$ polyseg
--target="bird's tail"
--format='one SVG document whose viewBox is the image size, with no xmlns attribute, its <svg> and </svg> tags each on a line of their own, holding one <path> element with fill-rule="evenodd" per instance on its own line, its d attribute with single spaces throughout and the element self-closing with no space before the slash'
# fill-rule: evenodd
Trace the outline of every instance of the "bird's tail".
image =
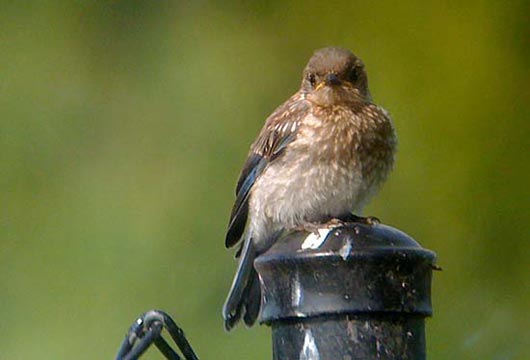
<svg viewBox="0 0 530 360">
<path fill-rule="evenodd" d="M 224 327 L 229 332 L 242 317 L 246 325 L 251 326 L 257 318 L 260 310 L 261 294 L 259 279 L 257 273 L 254 268 L 253 263 L 256 256 L 256 252 L 252 241 L 248 236 L 244 242 L 243 247 L 241 251 L 238 268 L 227 298 L 224 305 L 223 309 Z"/>
</svg>

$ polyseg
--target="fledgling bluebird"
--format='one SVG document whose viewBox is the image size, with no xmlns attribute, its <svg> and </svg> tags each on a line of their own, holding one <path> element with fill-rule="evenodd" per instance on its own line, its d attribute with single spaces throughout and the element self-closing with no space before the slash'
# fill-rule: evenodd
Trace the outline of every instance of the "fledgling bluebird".
<svg viewBox="0 0 530 360">
<path fill-rule="evenodd" d="M 362 208 L 385 180 L 392 168 L 396 146 L 396 137 L 390 116 L 386 111 L 372 102 L 367 83 L 367 75 L 362 61 L 348 50 L 332 47 L 316 50 L 304 70 L 301 89 L 271 114 L 253 145 L 236 186 L 236 200 L 232 210 L 226 237 L 226 246 L 230 247 L 240 243 L 238 269 L 223 309 L 225 327 L 228 331 L 242 318 L 249 327 L 255 322 L 260 310 L 261 292 L 258 276 L 253 266 L 254 258 L 269 249 L 282 231 L 298 228 L 313 229 L 319 224 L 343 218 L 349 214 L 361 214 Z"/>
</svg>

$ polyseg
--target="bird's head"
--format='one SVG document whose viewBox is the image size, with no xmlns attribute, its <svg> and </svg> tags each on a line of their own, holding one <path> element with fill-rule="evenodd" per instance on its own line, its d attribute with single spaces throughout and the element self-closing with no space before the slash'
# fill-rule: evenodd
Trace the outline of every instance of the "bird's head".
<svg viewBox="0 0 530 360">
<path fill-rule="evenodd" d="M 306 98 L 318 105 L 323 106 L 328 106 L 359 102 L 365 102 L 370 101 L 370 96 L 367 81 L 367 75 L 363 64 L 361 60 L 348 50 L 334 47 L 327 47 L 316 51 L 309 61 L 303 73 L 303 78 L 301 88 L 301 92 L 305 94 Z"/>
</svg>

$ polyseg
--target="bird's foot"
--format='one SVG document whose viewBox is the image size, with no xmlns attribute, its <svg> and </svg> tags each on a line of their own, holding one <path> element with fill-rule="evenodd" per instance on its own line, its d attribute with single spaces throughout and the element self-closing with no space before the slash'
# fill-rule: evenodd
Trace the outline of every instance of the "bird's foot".
<svg viewBox="0 0 530 360">
<path fill-rule="evenodd" d="M 441 266 L 434 264 L 431 265 L 432 270 L 438 271 L 442 271 L 443 270 Z"/>
<path fill-rule="evenodd" d="M 305 222 L 295 227 L 294 231 L 303 231 L 312 233 L 317 236 L 320 236 L 319 229 L 322 228 L 322 224 L 313 223 L 309 222 Z"/>
<path fill-rule="evenodd" d="M 321 236 L 319 230 L 324 229 L 332 229 L 337 227 L 346 226 L 347 221 L 340 218 L 331 218 L 330 220 L 324 223 L 317 223 L 307 222 L 299 225 L 294 229 L 297 231 L 304 231 L 312 233 L 317 236 Z"/>
<path fill-rule="evenodd" d="M 381 223 L 381 222 L 377 217 L 371 216 L 366 217 L 362 217 L 355 215 L 351 214 L 352 218 L 351 218 L 353 222 L 364 224 L 371 226 L 374 226 Z"/>
<path fill-rule="evenodd" d="M 333 218 L 329 220 L 329 221 L 322 225 L 323 227 L 328 228 L 328 229 L 338 227 L 347 225 L 345 224 L 348 222 L 340 218 Z"/>
</svg>

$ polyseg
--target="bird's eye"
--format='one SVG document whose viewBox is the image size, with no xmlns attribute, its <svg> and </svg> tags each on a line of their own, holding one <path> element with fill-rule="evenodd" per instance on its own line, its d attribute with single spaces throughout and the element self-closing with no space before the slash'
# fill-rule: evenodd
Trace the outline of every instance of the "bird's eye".
<svg viewBox="0 0 530 360">
<path fill-rule="evenodd" d="M 316 78 L 314 74 L 309 74 L 307 78 L 312 87 L 314 87 L 316 84 Z"/>
<path fill-rule="evenodd" d="M 349 78 L 350 78 L 350 82 L 353 83 L 357 82 L 357 81 L 359 78 L 359 69 L 357 67 L 353 67 L 351 70 Z"/>
</svg>

